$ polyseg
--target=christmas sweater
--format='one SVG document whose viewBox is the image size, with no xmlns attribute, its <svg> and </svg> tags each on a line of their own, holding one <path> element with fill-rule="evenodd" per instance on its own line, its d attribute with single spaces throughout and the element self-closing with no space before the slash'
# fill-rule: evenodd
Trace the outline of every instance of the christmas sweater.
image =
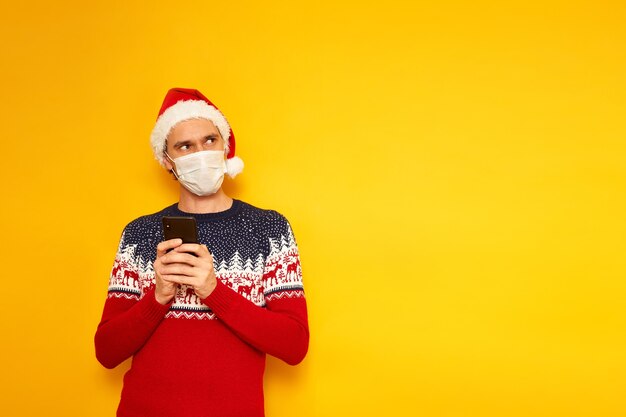
<svg viewBox="0 0 626 417">
<path fill-rule="evenodd" d="M 283 216 L 274 211 L 260 209 L 235 199 L 232 208 L 222 212 L 205 214 L 191 214 L 180 211 L 175 204 L 157 213 L 137 218 L 124 228 L 112 270 L 103 315 L 95 336 L 96 357 L 102 365 L 110 369 L 132 356 L 131 366 L 125 376 L 117 417 L 227 416 L 250 417 L 263 416 L 263 377 L 266 353 L 277 357 L 290 364 L 298 364 L 306 355 L 309 338 L 307 314 L 298 249 L 289 223 Z M 171 304 L 163 306 L 157 302 L 154 295 L 155 275 L 153 268 L 157 244 L 163 240 L 161 221 L 162 216 L 194 216 L 197 222 L 199 243 L 206 244 L 213 256 L 217 286 L 207 298 L 199 299 L 190 287 L 181 284 Z"/>
</svg>

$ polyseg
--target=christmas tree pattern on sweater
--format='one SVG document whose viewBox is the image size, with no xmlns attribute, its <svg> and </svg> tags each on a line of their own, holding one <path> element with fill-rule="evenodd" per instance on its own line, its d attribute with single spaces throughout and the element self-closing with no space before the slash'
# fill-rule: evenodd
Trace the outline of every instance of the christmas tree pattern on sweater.
<svg viewBox="0 0 626 417">
<path fill-rule="evenodd" d="M 156 255 L 156 245 L 162 241 L 161 218 L 165 216 L 196 216 L 200 243 L 206 244 L 213 255 L 216 278 L 233 291 L 260 307 L 264 307 L 268 301 L 285 297 L 304 297 L 301 268 L 297 245 L 291 227 L 285 218 L 275 211 L 259 209 L 235 199 L 232 208 L 221 213 L 194 215 L 182 212 L 174 205 L 152 215 L 142 217 L 130 223 L 124 230 L 111 273 L 108 297 L 138 300 L 156 285 L 153 265 Z M 165 318 L 192 319 L 215 319 L 215 315 L 195 294 L 192 287 L 181 285 Z"/>
</svg>

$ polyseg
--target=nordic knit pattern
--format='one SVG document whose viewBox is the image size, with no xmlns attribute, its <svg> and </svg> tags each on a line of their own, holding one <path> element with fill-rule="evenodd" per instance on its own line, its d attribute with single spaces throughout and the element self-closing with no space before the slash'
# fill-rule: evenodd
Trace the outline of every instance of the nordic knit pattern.
<svg viewBox="0 0 626 417">
<path fill-rule="evenodd" d="M 125 227 L 111 274 L 108 295 L 95 339 L 97 357 L 104 366 L 111 368 L 133 356 L 131 368 L 124 377 L 124 386 L 117 416 L 121 417 L 230 416 L 263 416 L 263 375 L 266 352 L 291 364 L 296 364 L 304 358 L 308 347 L 308 324 L 298 249 L 290 226 L 286 219 L 275 211 L 262 210 L 234 199 L 232 207 L 224 212 L 205 214 L 182 213 L 175 204 L 155 214 L 138 218 Z M 200 300 L 189 286 L 180 286 L 172 303 L 162 307 L 154 297 L 155 277 L 153 266 L 157 244 L 163 240 L 161 221 L 162 216 L 194 216 L 197 220 L 199 242 L 206 245 L 213 255 L 218 285 L 206 299 Z"/>
</svg>

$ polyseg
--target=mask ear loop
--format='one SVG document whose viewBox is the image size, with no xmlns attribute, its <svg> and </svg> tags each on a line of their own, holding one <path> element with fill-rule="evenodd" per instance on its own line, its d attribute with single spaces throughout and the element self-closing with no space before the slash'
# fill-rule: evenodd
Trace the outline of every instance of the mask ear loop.
<svg viewBox="0 0 626 417">
<path fill-rule="evenodd" d="M 174 161 L 164 149 L 164 153 L 165 155 L 170 161 L 173 165 L 173 167 L 171 170 L 171 171 L 174 175 L 177 180 L 180 181 L 179 177 L 176 172 L 175 167 L 176 166 Z"/>
<path fill-rule="evenodd" d="M 229 151 L 228 147 L 229 147 L 228 141 L 224 140 L 220 130 L 218 129 L 217 128 L 218 134 L 225 144 L 224 149 L 224 166 L 223 173 L 226 174 L 228 173 L 228 160 L 227 156 Z"/>
</svg>

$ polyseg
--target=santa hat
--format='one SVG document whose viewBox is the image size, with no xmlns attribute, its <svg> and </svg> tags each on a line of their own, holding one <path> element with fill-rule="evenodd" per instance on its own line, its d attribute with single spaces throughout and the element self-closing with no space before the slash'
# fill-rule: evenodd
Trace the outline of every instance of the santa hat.
<svg viewBox="0 0 626 417">
<path fill-rule="evenodd" d="M 177 123 L 187 120 L 200 118 L 210 120 L 216 126 L 225 142 L 227 155 L 226 166 L 228 176 L 233 178 L 243 170 L 243 162 L 240 158 L 235 156 L 235 137 L 225 117 L 214 104 L 197 90 L 193 89 L 174 88 L 169 90 L 160 109 L 156 123 L 151 134 L 151 144 L 155 157 L 165 168 L 164 153 L 167 137 L 172 129 Z"/>
</svg>

